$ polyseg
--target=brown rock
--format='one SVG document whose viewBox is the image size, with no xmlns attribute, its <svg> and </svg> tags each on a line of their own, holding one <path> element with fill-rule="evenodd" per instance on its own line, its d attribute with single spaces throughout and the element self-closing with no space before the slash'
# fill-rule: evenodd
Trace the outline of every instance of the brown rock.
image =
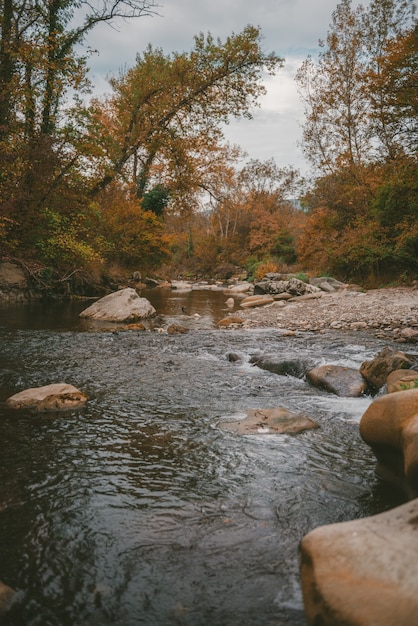
<svg viewBox="0 0 418 626">
<path fill-rule="evenodd" d="M 362 395 L 366 392 L 368 386 L 367 382 L 363 377 L 358 370 L 342 366 L 332 365 L 322 365 L 307 371 L 306 376 L 307 380 L 314 386 L 321 388 L 342 397 L 358 397 Z"/>
<path fill-rule="evenodd" d="M 239 325 L 244 323 L 244 321 L 241 317 L 235 316 L 230 316 L 220 320 L 217 324 L 218 327 L 227 327 L 233 325 Z"/>
<path fill-rule="evenodd" d="M 76 409 L 85 405 L 88 399 L 87 395 L 78 390 L 74 386 L 63 383 L 59 383 L 36 388 L 29 388 L 10 397 L 6 400 L 6 406 L 11 409 L 26 409 L 37 412 L 48 411 L 59 411 Z"/>
<path fill-rule="evenodd" d="M 379 515 L 362 519 L 320 527 L 307 534 L 301 542 L 301 579 L 305 612 L 309 626 L 413 626 L 417 623 L 418 605 L 418 504 L 418 499 Z"/>
<path fill-rule="evenodd" d="M 171 323 L 167 328 L 167 333 L 172 335 L 177 334 L 184 334 L 188 332 L 188 329 L 183 326 L 180 325 L 175 323 Z"/>
<path fill-rule="evenodd" d="M 256 295 L 254 296 L 250 296 L 242 301 L 240 305 L 243 308 L 249 308 L 261 306 L 272 303 L 274 300 L 272 296 L 264 295 Z"/>
<path fill-rule="evenodd" d="M 280 408 L 260 409 L 255 409 L 246 411 L 246 418 L 242 420 L 230 422 L 224 422 L 219 425 L 228 431 L 240 434 L 294 434 L 311 429 L 319 428 L 318 424 L 310 418 L 303 415 L 294 413 L 279 407 Z"/>
<path fill-rule="evenodd" d="M 410 389 L 418 388 L 418 371 L 401 369 L 402 370 L 395 370 L 389 374 L 386 382 L 387 388 L 387 392 L 391 393 L 399 391 L 404 391 Z"/>
<path fill-rule="evenodd" d="M 0 582 L 0 616 L 6 613 L 10 607 L 16 595 L 16 591 L 4 583 Z"/>
<path fill-rule="evenodd" d="M 393 350 L 388 347 L 384 347 L 373 360 L 363 362 L 360 368 L 360 372 L 365 379 L 371 383 L 374 387 L 378 389 L 384 385 L 389 374 L 393 371 L 399 369 L 409 369 L 415 362 L 402 352 Z"/>
<path fill-rule="evenodd" d="M 360 434 L 363 439 L 372 449 L 377 459 L 376 472 L 380 477 L 398 486 L 410 497 L 415 497 L 418 493 L 418 389 L 411 389 L 404 391 L 395 392 L 376 398 L 363 415 L 360 424 Z"/>
</svg>

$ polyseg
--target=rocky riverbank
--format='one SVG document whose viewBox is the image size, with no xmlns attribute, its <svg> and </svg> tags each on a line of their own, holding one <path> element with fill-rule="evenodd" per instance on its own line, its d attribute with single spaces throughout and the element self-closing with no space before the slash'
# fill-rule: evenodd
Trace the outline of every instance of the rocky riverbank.
<svg viewBox="0 0 418 626">
<path fill-rule="evenodd" d="M 313 331 L 320 332 L 327 329 L 350 330 L 370 330 L 375 332 L 378 337 L 385 337 L 402 342 L 410 341 L 414 337 L 418 338 L 418 290 L 415 285 L 411 287 L 396 287 L 359 291 L 346 287 L 332 293 L 323 292 L 296 297 L 286 300 L 275 300 L 266 305 L 242 310 L 238 314 L 244 321 L 244 326 L 248 328 L 276 328 L 292 331 Z"/>
</svg>

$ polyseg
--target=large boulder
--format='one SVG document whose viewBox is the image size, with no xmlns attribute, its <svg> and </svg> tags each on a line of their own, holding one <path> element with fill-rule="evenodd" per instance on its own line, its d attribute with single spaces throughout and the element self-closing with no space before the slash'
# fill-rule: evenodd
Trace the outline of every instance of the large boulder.
<svg viewBox="0 0 418 626">
<path fill-rule="evenodd" d="M 279 408 L 257 409 L 253 409 L 246 411 L 246 417 L 242 420 L 236 420 L 232 422 L 224 422 L 219 425 L 224 429 L 239 434 L 296 434 L 303 431 L 311 429 L 319 428 L 318 424 L 310 418 L 301 414 L 294 413 L 284 408 Z"/>
<path fill-rule="evenodd" d="M 359 371 L 353 368 L 335 365 L 323 365 L 314 368 L 306 372 L 306 378 L 313 386 L 324 389 L 341 397 L 358 397 L 363 395 L 367 392 L 368 384 Z"/>
<path fill-rule="evenodd" d="M 308 284 L 294 277 L 287 280 L 273 280 L 265 276 L 262 280 L 254 285 L 254 294 L 269 294 L 274 295 L 286 292 L 294 296 L 300 296 L 305 294 L 319 292 L 319 288 L 313 285 Z"/>
<path fill-rule="evenodd" d="M 415 361 L 402 352 L 394 350 L 386 346 L 379 352 L 375 358 L 370 361 L 366 361 L 361 364 L 360 372 L 367 381 L 377 389 L 381 388 L 386 382 L 388 375 L 393 371 L 399 369 L 409 369 L 414 363 Z"/>
<path fill-rule="evenodd" d="M 416 497 L 418 493 L 418 389 L 409 389 L 409 390 L 393 392 L 375 399 L 365 412 L 360 422 L 360 434 L 363 439 L 372 449 L 377 459 L 376 472 L 380 477 L 394 484 L 402 489 L 408 497 Z"/>
<path fill-rule="evenodd" d="M 121 322 L 131 322 L 152 317 L 156 314 L 156 310 L 146 298 L 141 298 L 133 288 L 126 288 L 110 294 L 97 301 L 80 313 L 80 317 L 102 321 Z"/>
<path fill-rule="evenodd" d="M 35 388 L 30 388 L 13 395 L 6 400 L 6 406 L 11 409 L 27 409 L 34 412 L 71 410 L 84 406 L 88 399 L 87 395 L 77 389 L 73 386 L 65 383 L 57 383 Z"/>
<path fill-rule="evenodd" d="M 320 527 L 307 534 L 301 542 L 301 578 L 305 613 L 310 626 L 414 626 L 418 621 L 418 499 L 391 510 L 372 517 Z"/>
</svg>

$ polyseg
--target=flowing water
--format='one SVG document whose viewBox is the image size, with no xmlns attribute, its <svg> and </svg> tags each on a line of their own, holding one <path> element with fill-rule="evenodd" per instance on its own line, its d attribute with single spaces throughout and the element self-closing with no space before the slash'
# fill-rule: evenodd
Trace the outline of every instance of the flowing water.
<svg viewBox="0 0 418 626">
<path fill-rule="evenodd" d="M 371 398 L 341 398 L 310 387 L 305 380 L 272 374 L 249 364 L 250 356 L 262 352 L 356 367 L 379 352 L 384 343 L 366 333 L 326 333 L 284 337 L 276 330 L 216 330 L 213 322 L 225 315 L 222 292 L 196 291 L 185 293 L 155 290 L 145 294 L 167 321 L 176 320 L 193 329 L 185 336 L 156 332 L 114 330 L 77 318 L 86 303 L 12 305 L 0 307 L 0 580 L 18 591 L 17 600 L 4 621 L 13 626 L 85 626 L 89 625 L 145 626 L 303 626 L 305 622 L 299 578 L 299 542 L 306 533 L 317 526 L 376 514 L 396 504 L 396 497 L 380 485 L 374 475 L 374 458 L 358 434 L 358 423 Z M 255 435 L 242 437 L 219 428 L 221 421 L 239 418 L 246 409 L 280 406 L 307 414 L 318 422 L 321 428 L 294 436 Z M 86 409 L 66 413 L 33 414 L 6 410 L 4 400 L 17 391 L 54 382 L 69 382 L 89 395 Z M 241 357 L 231 363 L 229 352 Z"/>
</svg>

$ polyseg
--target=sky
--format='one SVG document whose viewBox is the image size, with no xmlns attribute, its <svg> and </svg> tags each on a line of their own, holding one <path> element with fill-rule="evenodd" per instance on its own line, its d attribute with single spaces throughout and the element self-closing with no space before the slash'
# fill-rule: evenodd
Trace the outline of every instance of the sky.
<svg viewBox="0 0 418 626">
<path fill-rule="evenodd" d="M 314 57 L 318 50 L 318 40 L 326 38 L 332 14 L 340 0 L 158 0 L 158 15 L 141 17 L 130 21 L 118 21 L 112 27 L 107 24 L 101 24 L 90 33 L 86 43 L 98 52 L 90 58 L 90 77 L 93 83 L 95 95 L 110 92 L 108 77 L 134 65 L 136 54 L 143 51 L 150 44 L 156 48 L 162 48 L 165 53 L 189 51 L 194 47 L 194 35 L 210 32 L 216 38 L 223 40 L 232 33 L 240 33 L 247 24 L 260 27 L 263 37 L 263 48 L 267 54 L 273 51 L 285 60 L 284 68 L 278 70 L 275 77 L 266 76 L 264 83 L 268 92 L 260 101 L 261 107 L 253 110 L 253 119 L 233 121 L 225 128 L 226 139 L 231 143 L 240 145 L 248 154 L 248 158 L 264 161 L 273 157 L 279 167 L 293 166 L 307 174 L 310 165 L 305 161 L 300 144 L 304 118 L 303 107 L 294 79 L 297 70 L 310 53 Z"/>
</svg>

